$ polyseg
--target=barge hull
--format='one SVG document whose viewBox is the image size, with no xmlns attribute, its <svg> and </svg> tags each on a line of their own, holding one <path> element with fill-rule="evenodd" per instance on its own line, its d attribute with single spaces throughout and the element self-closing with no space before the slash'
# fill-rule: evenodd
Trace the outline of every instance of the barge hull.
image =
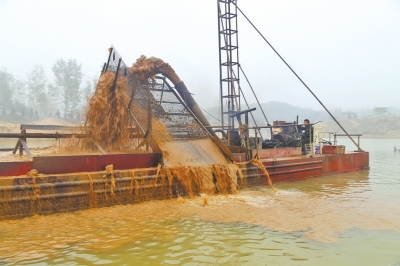
<svg viewBox="0 0 400 266">
<path fill-rule="evenodd" d="M 30 167 L 38 166 L 40 175 L 31 177 L 26 175 L 0 177 L 0 220 L 21 218 L 36 215 L 43 215 L 123 204 L 130 204 L 157 199 L 168 199 L 186 195 L 184 188 L 178 181 L 171 184 L 156 176 L 157 170 L 156 166 L 159 162 L 160 154 L 140 154 L 140 157 L 116 155 L 96 157 L 103 159 L 94 164 L 95 157 L 79 156 L 60 157 L 51 162 L 38 158 L 34 158 L 33 162 L 10 162 L 0 163 L 1 174 L 8 173 L 5 169 L 15 168 L 17 173 L 28 172 Z M 291 157 L 262 159 L 262 162 L 274 183 L 298 180 L 336 173 L 369 169 L 369 157 L 368 152 L 357 152 L 356 153 L 329 155 L 318 157 L 295 156 Z M 248 162 L 237 163 L 244 174 L 244 179 L 238 181 L 239 188 L 262 185 L 268 186 L 267 179 L 261 170 L 256 166 Z M 104 171 L 104 166 L 113 162 L 117 167 L 115 167 L 113 178 Z M 76 169 L 90 169 L 90 171 L 76 173 Z"/>
</svg>

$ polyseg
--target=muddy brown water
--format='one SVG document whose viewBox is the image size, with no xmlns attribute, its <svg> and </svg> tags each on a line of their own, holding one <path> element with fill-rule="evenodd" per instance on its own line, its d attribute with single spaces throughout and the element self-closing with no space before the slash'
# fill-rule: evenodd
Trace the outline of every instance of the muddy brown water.
<svg viewBox="0 0 400 266">
<path fill-rule="evenodd" d="M 275 184 L 276 192 L 267 187 L 255 187 L 240 191 L 233 195 L 203 195 L 191 199 L 185 198 L 150 202 L 47 216 L 38 216 L 20 220 L 0 222 L 0 264 L 5 265 L 133 265 L 343 265 L 400 265 L 400 174 L 400 152 L 394 153 L 393 146 L 400 146 L 399 140 L 381 139 L 366 139 L 362 141 L 362 148 L 370 151 L 370 170 L 333 175 L 300 181 Z M 340 140 L 349 149 L 350 143 Z"/>
</svg>

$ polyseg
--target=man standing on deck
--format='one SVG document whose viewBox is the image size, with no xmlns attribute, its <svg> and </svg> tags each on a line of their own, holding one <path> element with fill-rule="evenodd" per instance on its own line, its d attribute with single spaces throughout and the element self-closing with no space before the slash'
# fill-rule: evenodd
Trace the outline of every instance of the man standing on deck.
<svg viewBox="0 0 400 266">
<path fill-rule="evenodd" d="M 304 126 L 299 126 L 299 131 L 303 131 L 303 133 L 301 137 L 302 149 L 302 155 L 305 155 L 306 153 L 305 145 L 313 142 L 314 135 L 313 126 L 309 125 L 310 124 L 309 119 L 305 119 L 304 122 Z"/>
</svg>

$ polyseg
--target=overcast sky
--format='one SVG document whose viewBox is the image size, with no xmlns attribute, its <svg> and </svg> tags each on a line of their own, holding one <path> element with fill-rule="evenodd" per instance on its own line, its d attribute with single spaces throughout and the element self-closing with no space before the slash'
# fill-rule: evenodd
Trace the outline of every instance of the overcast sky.
<svg viewBox="0 0 400 266">
<path fill-rule="evenodd" d="M 129 67 L 141 55 L 159 57 L 170 64 L 185 83 L 202 107 L 218 106 L 219 84 L 217 17 L 217 0 L 115 0 L 111 1 L 91 0 L 0 0 L 0 24 L 1 30 L 0 53 L 0 67 L 5 67 L 11 73 L 23 79 L 35 64 L 42 64 L 51 77 L 51 67 L 58 58 L 73 58 L 78 60 L 86 77 L 99 75 L 102 66 L 108 55 L 107 49 L 111 44 L 115 46 Z M 395 0 L 238 0 L 238 5 L 276 49 L 328 108 L 338 107 L 345 110 L 363 108 L 400 106 L 400 0 Z M 239 15 L 239 30 L 240 62 L 261 102 L 275 101 L 286 102 L 296 106 L 322 109 L 319 104 L 279 59 L 243 17 Z M 248 92 L 245 80 L 241 80 L 242 87 Z M 247 97 L 250 102 L 256 102 L 249 93 Z"/>
</svg>

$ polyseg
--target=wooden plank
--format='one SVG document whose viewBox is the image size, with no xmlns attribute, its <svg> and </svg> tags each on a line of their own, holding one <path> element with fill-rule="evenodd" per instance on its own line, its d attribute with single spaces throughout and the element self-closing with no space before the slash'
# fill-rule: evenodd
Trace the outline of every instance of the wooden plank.
<svg viewBox="0 0 400 266">
<path fill-rule="evenodd" d="M 13 154 L 16 154 L 16 150 L 17 151 L 20 144 L 19 139 L 18 139 L 14 149 L 13 152 Z"/>
<path fill-rule="evenodd" d="M 1 153 L 2 152 L 8 151 L 12 151 L 15 149 L 13 148 L 0 148 Z"/>
<path fill-rule="evenodd" d="M 24 140 L 20 139 L 20 143 L 21 143 L 24 149 L 27 154 L 27 155 L 31 160 L 33 157 L 28 147 L 26 142 Z"/>
</svg>

